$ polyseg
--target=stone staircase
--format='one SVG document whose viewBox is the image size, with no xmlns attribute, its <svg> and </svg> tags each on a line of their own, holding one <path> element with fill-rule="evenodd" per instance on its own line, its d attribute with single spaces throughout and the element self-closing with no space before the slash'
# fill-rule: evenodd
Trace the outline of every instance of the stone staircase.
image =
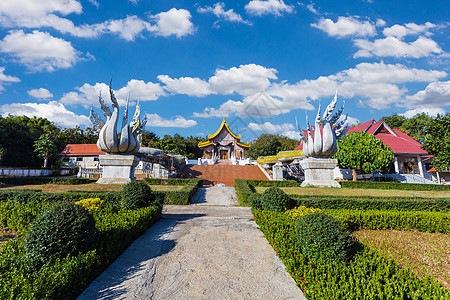
<svg viewBox="0 0 450 300">
<path fill-rule="evenodd" d="M 223 163 L 220 164 L 212 165 L 189 165 L 184 167 L 182 172 L 185 178 L 200 178 L 204 179 L 203 186 L 212 186 L 221 183 L 225 184 L 227 186 L 234 186 L 234 179 L 259 180 L 268 180 L 264 173 L 260 170 L 258 166 L 254 165 L 246 165 L 242 166 Z"/>
</svg>

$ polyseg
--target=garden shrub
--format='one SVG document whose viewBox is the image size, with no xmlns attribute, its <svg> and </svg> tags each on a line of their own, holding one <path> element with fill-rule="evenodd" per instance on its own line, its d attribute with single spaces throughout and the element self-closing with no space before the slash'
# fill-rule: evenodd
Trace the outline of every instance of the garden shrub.
<svg viewBox="0 0 450 300">
<path fill-rule="evenodd" d="M 53 260 L 57 258 L 63 258 L 69 255 L 75 256 L 92 249 L 96 240 L 96 234 L 95 221 L 92 215 L 84 208 L 73 203 L 66 203 L 56 205 L 45 211 L 41 214 L 31 223 L 30 228 L 25 237 L 24 244 L 28 257 L 32 259 L 39 266 L 49 260 Z"/>
<path fill-rule="evenodd" d="M 187 184 L 179 191 L 174 191 L 160 192 L 159 199 L 163 199 L 163 204 L 176 205 L 188 205 L 200 186 L 202 185 L 202 179 L 189 179 Z"/>
<path fill-rule="evenodd" d="M 321 210 L 320 209 L 308 208 L 304 206 L 299 206 L 295 208 L 285 211 L 285 215 L 286 214 L 289 216 L 294 219 L 297 219 L 307 214 L 311 214 L 317 212 L 321 212 Z"/>
<path fill-rule="evenodd" d="M 297 205 L 303 205 L 307 207 L 326 209 L 347 209 L 370 210 L 390 210 L 413 211 L 450 211 L 450 198 L 440 198 L 432 199 L 428 198 L 406 197 L 398 197 L 352 196 L 339 196 L 317 195 L 288 195 L 294 199 Z"/>
<path fill-rule="evenodd" d="M 380 182 L 358 181 L 340 181 L 342 188 L 346 188 L 369 189 L 374 189 L 397 190 L 404 190 L 427 191 L 450 191 L 450 186 L 446 185 L 430 184 L 420 184 L 408 183 L 386 182 Z"/>
<path fill-rule="evenodd" d="M 150 187 L 146 183 L 139 181 L 132 181 L 134 182 L 127 183 L 124 187 L 122 193 L 122 199 L 121 204 L 123 208 L 128 209 L 136 209 L 148 206 L 153 204 L 154 200 L 152 196 L 152 192 Z"/>
<path fill-rule="evenodd" d="M 287 195 L 284 191 L 277 187 L 270 187 L 263 192 L 260 197 L 261 207 L 265 210 L 280 212 L 290 209 L 293 205 L 291 198 Z"/>
<path fill-rule="evenodd" d="M 99 198 L 88 198 L 75 202 L 75 204 L 80 205 L 90 212 L 96 211 L 102 207 L 104 200 L 102 200 Z"/>
<path fill-rule="evenodd" d="M 317 212 L 312 214 L 307 214 L 299 218 L 296 223 L 296 238 L 303 254 L 310 258 L 317 259 L 321 258 L 327 261 L 344 261 L 349 258 L 354 242 L 347 229 L 336 219 L 330 216 L 320 212 Z"/>
<path fill-rule="evenodd" d="M 450 212 L 444 212 L 412 211 L 399 211 L 363 210 L 350 210 L 346 209 L 334 210 L 324 210 L 324 212 L 335 217 L 339 220 L 351 231 L 361 229 L 378 229 L 382 230 L 386 229 L 401 230 L 416 230 L 424 232 L 433 232 L 449 234 L 450 232 Z"/>
<path fill-rule="evenodd" d="M 1 177 L 0 182 L 7 185 L 39 185 L 52 183 L 51 184 L 71 185 L 90 184 L 96 181 L 86 178 L 66 177 L 50 178 L 52 177 Z"/>
<path fill-rule="evenodd" d="M 249 199 L 251 195 L 253 195 L 255 192 L 253 187 L 246 182 L 248 181 L 241 179 L 235 179 L 235 187 L 236 193 L 238 197 L 238 204 L 242 206 L 251 206 L 252 204 L 251 200 Z"/>
<path fill-rule="evenodd" d="M 250 202 L 252 209 L 257 209 L 262 210 L 261 195 L 257 193 L 254 193 L 248 196 L 248 201 Z"/>
<path fill-rule="evenodd" d="M 190 183 L 192 179 L 176 178 L 163 179 L 161 178 L 144 178 L 144 180 L 147 184 L 152 185 L 169 185 L 184 186 Z"/>
<path fill-rule="evenodd" d="M 246 180 L 247 184 L 248 184 L 254 187 L 299 187 L 300 185 L 297 181 L 293 180 Z"/>
</svg>

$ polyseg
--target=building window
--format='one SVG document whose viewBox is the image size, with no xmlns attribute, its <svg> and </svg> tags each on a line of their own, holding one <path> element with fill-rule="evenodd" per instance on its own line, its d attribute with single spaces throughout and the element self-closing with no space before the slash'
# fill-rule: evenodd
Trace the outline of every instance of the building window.
<svg viewBox="0 0 450 300">
<path fill-rule="evenodd" d="M 98 157 L 94 157 L 94 161 L 99 161 L 99 158 Z"/>
<path fill-rule="evenodd" d="M 77 162 L 82 161 L 83 161 L 83 158 L 81 157 L 77 157 L 76 160 Z"/>
</svg>

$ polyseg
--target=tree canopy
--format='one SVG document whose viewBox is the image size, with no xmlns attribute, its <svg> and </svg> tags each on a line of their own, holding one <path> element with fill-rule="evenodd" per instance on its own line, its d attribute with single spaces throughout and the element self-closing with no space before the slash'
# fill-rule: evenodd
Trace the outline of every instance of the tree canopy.
<svg viewBox="0 0 450 300">
<path fill-rule="evenodd" d="M 267 134 L 261 134 L 258 138 L 251 142 L 251 148 L 247 151 L 246 156 L 252 159 L 256 159 L 261 156 L 268 156 L 275 155 L 281 151 L 293 150 L 299 145 L 299 141 L 292 139 L 286 137 L 281 135 Z"/>
<path fill-rule="evenodd" d="M 338 152 L 332 157 L 338 160 L 339 167 L 344 168 L 349 168 L 353 170 L 353 180 L 356 180 L 356 169 L 365 173 L 369 173 L 374 170 L 388 171 L 389 170 L 394 157 L 393 151 L 380 140 L 371 135 L 364 132 L 352 132 L 341 138 L 338 143 Z"/>
<path fill-rule="evenodd" d="M 201 149 L 198 148 L 198 143 L 204 140 L 203 138 L 190 136 L 185 138 L 180 135 L 176 133 L 173 136 L 169 135 L 165 135 L 162 139 L 152 140 L 152 147 L 160 149 L 166 151 L 185 156 L 191 159 L 202 157 L 203 153 Z"/>
<path fill-rule="evenodd" d="M 438 115 L 433 121 L 428 123 L 425 129 L 425 135 L 422 148 L 424 149 L 434 156 L 432 164 L 439 171 L 450 169 L 450 112 L 445 115 L 441 116 Z"/>
<path fill-rule="evenodd" d="M 388 116 L 383 117 L 382 120 L 386 122 L 390 127 L 398 129 L 407 134 L 418 142 L 423 143 L 425 136 L 425 130 L 430 122 L 433 122 L 433 118 L 428 115 L 424 113 L 420 113 L 422 114 L 417 114 L 411 118 L 407 118 L 403 116 L 395 114 Z"/>
</svg>

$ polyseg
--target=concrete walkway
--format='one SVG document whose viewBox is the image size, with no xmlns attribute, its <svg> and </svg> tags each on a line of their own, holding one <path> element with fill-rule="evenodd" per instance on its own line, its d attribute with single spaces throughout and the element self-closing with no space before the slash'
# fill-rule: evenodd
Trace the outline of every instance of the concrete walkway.
<svg viewBox="0 0 450 300">
<path fill-rule="evenodd" d="M 201 188 L 189 206 L 164 206 L 162 219 L 137 240 L 103 273 L 86 289 L 79 299 L 306 299 L 287 272 L 275 253 L 253 221 L 249 208 L 234 207 L 236 196 L 232 187 Z"/>
</svg>

